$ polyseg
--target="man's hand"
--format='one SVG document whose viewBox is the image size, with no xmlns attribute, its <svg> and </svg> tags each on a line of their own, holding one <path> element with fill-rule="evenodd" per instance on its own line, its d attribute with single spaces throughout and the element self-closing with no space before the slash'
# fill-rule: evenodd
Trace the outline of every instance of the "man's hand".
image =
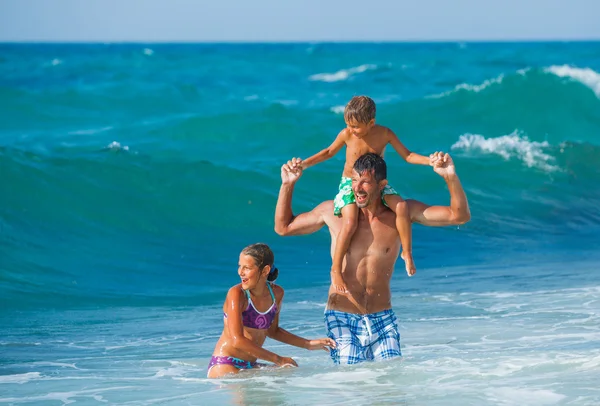
<svg viewBox="0 0 600 406">
<path fill-rule="evenodd" d="M 452 159 L 449 154 L 441 152 L 436 152 L 430 155 L 430 161 L 436 173 L 443 177 L 451 176 L 456 174 L 455 170 L 455 166 Z"/>
<path fill-rule="evenodd" d="M 293 184 L 301 177 L 303 169 L 302 168 L 302 159 L 298 158 L 293 158 L 290 160 L 281 167 L 281 174 L 282 184 Z"/>
</svg>

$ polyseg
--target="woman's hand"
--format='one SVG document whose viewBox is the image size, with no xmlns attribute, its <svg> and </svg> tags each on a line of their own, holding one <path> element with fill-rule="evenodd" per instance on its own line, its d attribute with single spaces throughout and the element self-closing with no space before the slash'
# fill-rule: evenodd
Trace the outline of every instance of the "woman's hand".
<svg viewBox="0 0 600 406">
<path fill-rule="evenodd" d="M 322 349 L 326 351 L 330 351 L 330 348 L 335 348 L 336 344 L 334 340 L 330 338 L 323 338 L 319 339 L 309 340 L 306 348 L 309 350 L 317 350 Z"/>
</svg>

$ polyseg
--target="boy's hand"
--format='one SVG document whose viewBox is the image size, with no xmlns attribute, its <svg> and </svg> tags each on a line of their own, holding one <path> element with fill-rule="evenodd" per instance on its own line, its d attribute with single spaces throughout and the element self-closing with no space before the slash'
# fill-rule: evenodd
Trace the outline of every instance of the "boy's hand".
<svg viewBox="0 0 600 406">
<path fill-rule="evenodd" d="M 309 340 L 306 348 L 309 350 L 317 350 L 322 349 L 329 352 L 330 348 L 336 348 L 336 343 L 333 339 L 329 338 L 320 338 L 322 339 Z"/>
<path fill-rule="evenodd" d="M 302 173 L 302 160 L 299 158 L 292 158 L 292 159 L 283 165 L 282 164 L 281 172 L 282 184 L 293 184 L 301 177 Z"/>
</svg>

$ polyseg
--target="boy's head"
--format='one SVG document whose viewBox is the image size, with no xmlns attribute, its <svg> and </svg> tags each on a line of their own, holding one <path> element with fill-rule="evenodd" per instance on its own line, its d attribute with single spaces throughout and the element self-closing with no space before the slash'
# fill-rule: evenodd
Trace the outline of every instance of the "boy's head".
<svg viewBox="0 0 600 406">
<path fill-rule="evenodd" d="M 354 136 L 361 138 L 365 136 L 375 123 L 376 110 L 376 106 L 373 100 L 367 96 L 354 96 L 347 104 L 344 111 L 344 118 L 348 129 L 352 132 Z"/>
</svg>

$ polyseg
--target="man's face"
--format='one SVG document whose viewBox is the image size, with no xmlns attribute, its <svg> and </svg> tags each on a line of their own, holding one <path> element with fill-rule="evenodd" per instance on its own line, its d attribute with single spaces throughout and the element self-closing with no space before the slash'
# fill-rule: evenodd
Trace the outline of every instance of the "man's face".
<svg viewBox="0 0 600 406">
<path fill-rule="evenodd" d="M 361 174 L 353 170 L 352 181 L 352 189 L 354 193 L 356 202 L 358 208 L 363 208 L 374 202 L 380 201 L 381 197 L 381 191 L 385 185 L 385 180 L 378 183 L 375 179 L 374 173 L 365 171 Z"/>
</svg>

